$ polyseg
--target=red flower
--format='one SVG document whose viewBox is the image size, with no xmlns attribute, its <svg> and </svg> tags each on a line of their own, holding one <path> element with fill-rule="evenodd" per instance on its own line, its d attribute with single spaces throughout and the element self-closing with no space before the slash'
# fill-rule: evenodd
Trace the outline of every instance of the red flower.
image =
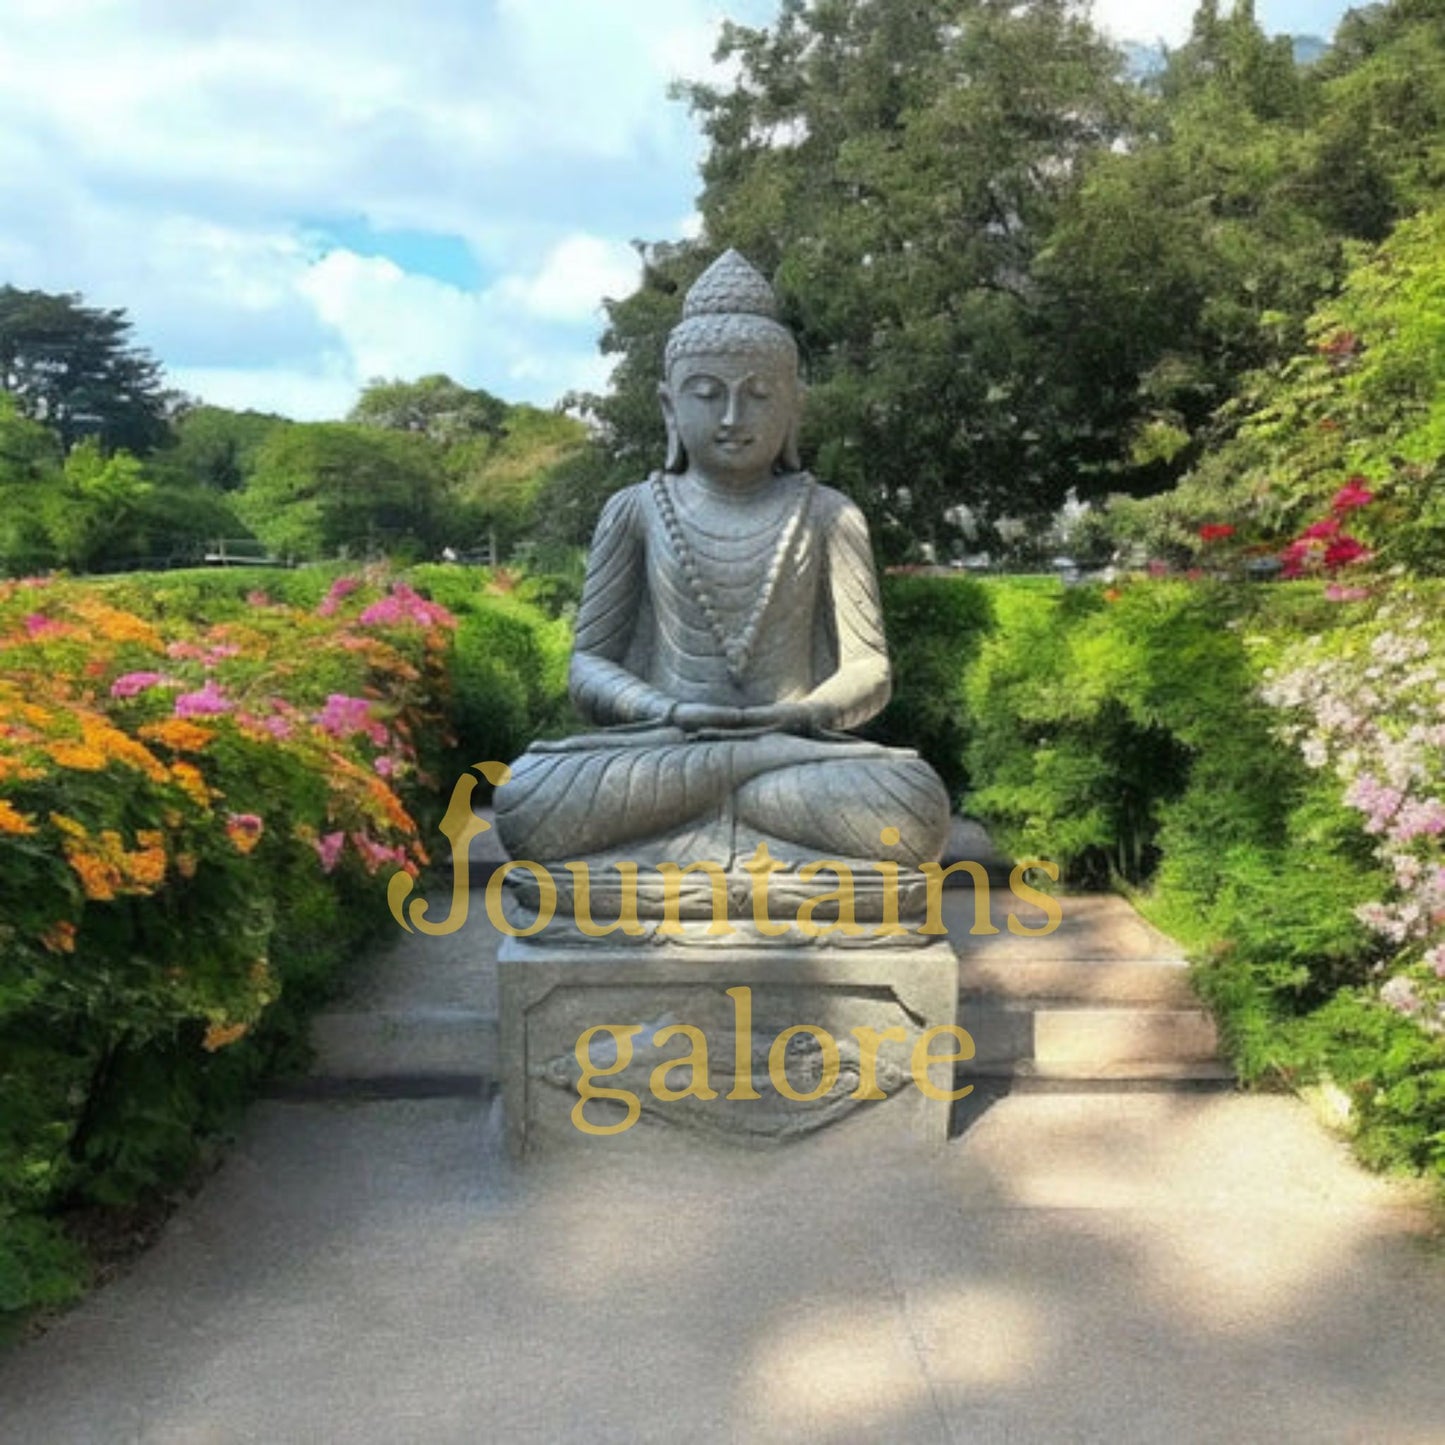
<svg viewBox="0 0 1445 1445">
<path fill-rule="evenodd" d="M 1368 559 L 1372 553 L 1358 539 L 1342 534 L 1325 550 L 1324 565 L 1328 568 L 1336 568 L 1350 565 Z"/>
<path fill-rule="evenodd" d="M 1335 518 L 1328 518 L 1312 524 L 1301 533 L 1301 537 L 1305 539 L 1326 539 L 1334 537 L 1340 530 L 1340 522 Z"/>
<path fill-rule="evenodd" d="M 1229 524 L 1205 524 L 1198 529 L 1198 536 L 1206 543 L 1230 537 L 1235 534 L 1235 528 Z"/>
<path fill-rule="evenodd" d="M 1374 493 L 1369 490 L 1366 484 L 1367 479 L 1361 476 L 1352 476 L 1346 485 L 1336 493 L 1331 505 L 1335 513 L 1344 512 L 1365 506 L 1374 500 Z"/>
</svg>

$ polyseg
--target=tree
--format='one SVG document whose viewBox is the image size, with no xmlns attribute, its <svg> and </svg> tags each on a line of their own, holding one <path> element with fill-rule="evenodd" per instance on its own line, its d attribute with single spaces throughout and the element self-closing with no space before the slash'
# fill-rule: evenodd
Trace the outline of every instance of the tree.
<svg viewBox="0 0 1445 1445">
<path fill-rule="evenodd" d="M 40 505 L 46 531 L 60 565 L 79 571 L 96 569 L 107 560 L 137 560 L 148 555 L 147 538 L 140 519 L 150 488 L 138 459 L 124 450 L 107 455 L 94 438 L 76 444 L 67 455 L 59 486 L 46 488 Z"/>
<path fill-rule="evenodd" d="M 452 483 L 456 523 L 463 546 L 485 539 L 495 554 L 499 555 L 536 530 L 539 493 L 549 475 L 586 445 L 589 434 L 583 422 L 562 413 L 520 404 L 505 408 L 505 421 L 498 433 L 473 436 L 450 447 L 444 461 Z"/>
<path fill-rule="evenodd" d="M 1219 412 L 1243 373 L 1281 360 L 1302 342 L 1304 319 L 1341 270 L 1339 237 L 1316 211 L 1301 180 L 1318 101 L 1285 38 L 1271 39 L 1258 27 L 1251 4 L 1238 4 L 1226 19 L 1210 0 L 1196 13 L 1190 42 L 1168 56 L 1155 103 L 1141 113 L 1139 130 L 1127 147 L 1092 157 L 1079 187 L 1063 204 L 1037 270 L 1053 335 L 1048 376 L 1063 409 L 1092 426 L 1092 437 L 1078 454 L 1080 494 L 1157 492 L 1175 483 L 1213 438 Z"/>
<path fill-rule="evenodd" d="M 375 551 L 428 553 L 438 545 L 445 531 L 445 478 L 438 449 L 424 437 L 345 423 L 297 423 L 275 429 L 258 449 L 249 483 L 236 500 L 238 513 L 275 552 L 303 559 L 317 559 L 343 553 L 355 556 Z"/>
<path fill-rule="evenodd" d="M 1326 300 L 1307 323 L 1308 345 L 1285 363 L 1246 377 L 1232 409 L 1241 415 L 1227 442 L 1212 450 L 1174 492 L 1144 504 L 1137 519 L 1160 536 L 1172 525 L 1181 548 L 1196 543 L 1200 524 L 1227 522 L 1249 540 L 1279 545 L 1330 513 L 1331 501 L 1350 481 L 1373 498 L 1352 520 L 1350 529 L 1376 552 L 1381 565 L 1398 564 L 1417 574 L 1445 572 L 1445 205 L 1444 201 L 1403 222 L 1380 246 L 1353 246 L 1351 266 L 1339 294 Z"/>
<path fill-rule="evenodd" d="M 196 405 L 181 412 L 174 425 L 170 444 L 151 459 L 155 473 L 177 487 L 201 487 L 219 493 L 237 492 L 245 485 L 260 447 L 274 430 L 290 424 L 284 417 L 250 410 L 239 412 L 216 406 Z"/>
<path fill-rule="evenodd" d="M 62 456 L 58 440 L 48 428 L 23 416 L 13 397 L 0 391 L 0 487 L 38 483 L 58 469 Z"/>
<path fill-rule="evenodd" d="M 352 423 L 423 435 L 440 446 L 449 446 L 474 436 L 500 437 L 504 429 L 508 411 L 506 403 L 482 389 L 468 389 L 443 374 L 432 374 L 413 381 L 373 379 L 364 389 L 348 417 Z"/>
<path fill-rule="evenodd" d="M 25 415 L 54 429 L 67 450 L 83 437 L 94 437 L 106 451 L 124 448 L 143 456 L 162 442 L 167 433 L 169 407 L 174 398 L 162 389 L 160 366 L 147 353 L 128 344 L 131 325 L 123 311 L 84 307 L 78 295 L 27 291 L 0 285 L 0 389 L 12 394 Z"/>
<path fill-rule="evenodd" d="M 1060 416 L 1040 363 L 1044 336 L 1032 274 L 1035 258 L 1086 157 L 1109 146 L 1128 126 L 1135 94 L 1121 77 L 1122 59 L 1062 0 L 1016 5 L 980 0 L 921 6 L 909 0 L 786 0 L 771 30 L 725 25 L 718 54 L 738 67 L 738 79 L 728 90 L 699 84 L 684 88 L 710 145 L 703 167 L 705 243 L 654 250 L 641 290 L 610 309 L 606 348 L 621 353 L 615 397 L 599 405 L 603 432 L 633 467 L 656 442 L 654 392 L 661 361 L 660 335 L 676 316 L 686 281 L 717 251 L 732 244 L 775 278 L 786 317 L 798 337 L 812 396 L 803 442 L 821 474 L 863 505 L 884 556 L 905 556 L 926 539 L 947 546 L 949 509 L 964 500 L 984 515 L 1054 509 L 1073 480 L 1071 419 Z"/>
</svg>

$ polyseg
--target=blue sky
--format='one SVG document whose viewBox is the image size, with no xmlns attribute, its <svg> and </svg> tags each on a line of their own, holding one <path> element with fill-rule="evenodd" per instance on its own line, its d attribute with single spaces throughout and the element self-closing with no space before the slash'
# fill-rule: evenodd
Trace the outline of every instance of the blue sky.
<svg viewBox="0 0 1445 1445">
<path fill-rule="evenodd" d="M 510 399 L 549 404 L 570 389 L 603 386 L 608 366 L 597 351 L 602 297 L 627 294 L 637 277 L 632 238 L 674 239 L 692 228 L 700 143 L 685 107 L 666 98 L 671 79 L 714 75 L 710 55 L 721 18 L 766 23 L 774 0 L 300 0 L 0 0 L 0 283 L 83 294 L 88 303 L 124 307 L 174 384 L 207 400 L 308 418 L 343 416 L 367 378 L 442 371 Z M 1095 0 L 1096 18 L 1118 38 L 1177 43 L 1187 32 L 1193 0 Z M 1347 6 L 1340 0 L 1260 0 L 1257 9 L 1267 28 L 1328 35 Z"/>
</svg>

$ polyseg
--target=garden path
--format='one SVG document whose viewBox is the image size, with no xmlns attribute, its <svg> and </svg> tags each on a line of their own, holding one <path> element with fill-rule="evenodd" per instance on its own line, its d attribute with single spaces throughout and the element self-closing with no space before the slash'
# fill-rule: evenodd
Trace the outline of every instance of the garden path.
<svg viewBox="0 0 1445 1445">
<path fill-rule="evenodd" d="M 860 1157 L 840 1137 L 811 1148 L 651 1172 L 644 1180 L 611 1165 L 513 1167 L 504 1156 L 487 1073 L 495 941 L 480 919 L 449 939 L 408 938 L 370 964 L 347 1005 L 320 1023 L 321 1074 L 254 1109 L 222 1168 L 171 1220 L 156 1248 L 36 1340 L 0 1358 L 0 1441 L 22 1445 L 229 1445 L 233 1442 L 410 1445 L 648 1442 L 1004 1442 L 1219 1445 L 1258 1440 L 1436 1445 L 1445 1435 L 1445 1265 L 1419 1194 L 1365 1174 L 1295 1099 L 1225 1093 L 1211 1077 L 1055 1082 L 1003 1069 L 960 1106 L 960 1135 L 935 1159 Z M 1122 936 L 1156 948 L 1110 905 L 1094 904 Z M 967 892 L 949 896 L 955 936 L 967 929 Z M 1111 963 L 1096 928 L 1093 964 Z"/>
</svg>

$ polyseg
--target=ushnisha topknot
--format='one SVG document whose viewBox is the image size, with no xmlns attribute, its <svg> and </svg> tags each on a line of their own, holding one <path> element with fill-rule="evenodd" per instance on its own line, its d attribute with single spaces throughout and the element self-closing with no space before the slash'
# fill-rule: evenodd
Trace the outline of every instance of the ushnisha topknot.
<svg viewBox="0 0 1445 1445">
<path fill-rule="evenodd" d="M 778 307 L 775 292 L 764 276 L 738 252 L 730 248 L 707 268 L 690 289 L 684 303 L 682 322 L 672 331 L 666 347 L 665 368 L 669 375 L 678 359 L 698 355 L 759 355 L 797 367 L 797 348 L 789 331 L 777 321 Z"/>
</svg>

